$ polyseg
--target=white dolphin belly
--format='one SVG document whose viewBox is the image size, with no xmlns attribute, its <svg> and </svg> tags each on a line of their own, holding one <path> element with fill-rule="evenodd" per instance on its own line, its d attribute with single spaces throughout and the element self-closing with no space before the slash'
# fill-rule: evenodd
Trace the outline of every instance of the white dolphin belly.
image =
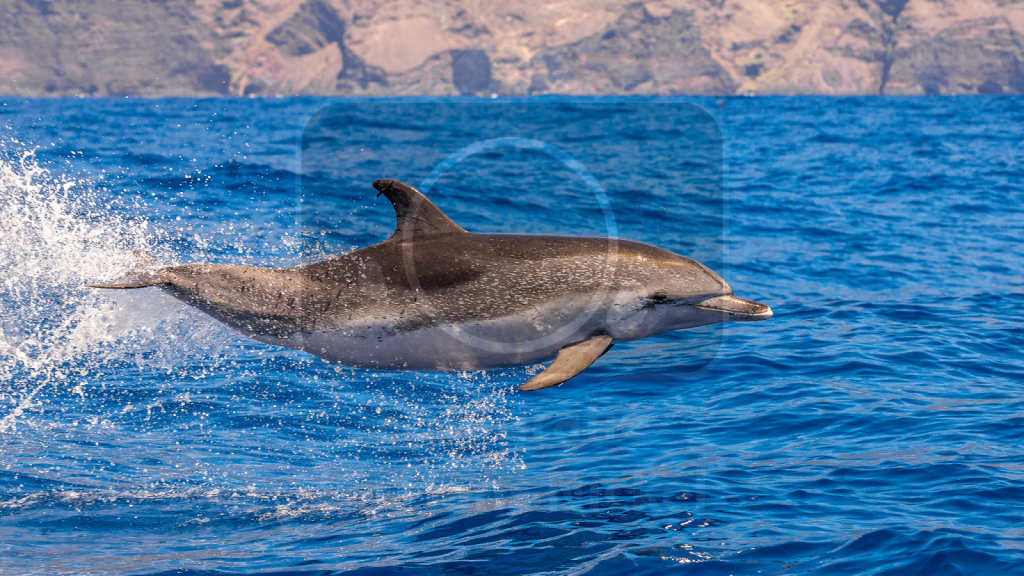
<svg viewBox="0 0 1024 576">
<path fill-rule="evenodd" d="M 377 320 L 370 324 L 354 325 L 335 330 L 312 332 L 297 340 L 265 339 L 270 343 L 301 349 L 328 360 L 354 366 L 385 369 L 472 370 L 536 363 L 551 359 L 565 346 L 583 341 L 597 332 L 604 332 L 608 311 L 606 307 L 581 308 L 574 299 L 559 299 L 544 306 L 501 317 L 456 323 L 443 322 L 409 331 L 395 331 L 393 322 Z"/>
<path fill-rule="evenodd" d="M 660 316 L 636 305 L 637 297 L 630 291 L 622 291 L 610 302 L 592 294 L 555 299 L 544 305 L 497 318 L 451 322 L 440 322 L 412 330 L 394 330 L 397 322 L 390 318 L 377 318 L 364 322 L 356 322 L 341 328 L 281 337 L 253 335 L 255 339 L 271 344 L 302 350 L 327 360 L 357 367 L 406 370 L 475 370 L 536 363 L 550 360 L 564 347 L 581 342 L 596 334 L 606 334 L 616 341 L 638 340 L 662 331 Z M 694 318 L 690 326 L 708 323 Z M 681 318 L 675 318 L 675 322 L 686 322 Z M 590 302 L 588 307 L 579 302 Z"/>
</svg>

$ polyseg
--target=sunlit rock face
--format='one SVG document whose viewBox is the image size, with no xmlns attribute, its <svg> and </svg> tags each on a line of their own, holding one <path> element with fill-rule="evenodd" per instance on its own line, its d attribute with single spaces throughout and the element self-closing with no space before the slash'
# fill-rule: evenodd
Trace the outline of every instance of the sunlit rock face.
<svg viewBox="0 0 1024 576">
<path fill-rule="evenodd" d="M 427 4 L 414 0 L 172 0 L 156 3 L 56 0 L 11 0 L 0 4 L 0 93 L 27 95 L 251 95 L 336 94 L 376 96 L 397 95 L 660 94 L 860 94 L 1017 93 L 1024 91 L 1024 2 L 980 0 L 971 3 L 933 0 L 791 0 L 785 3 L 766 0 L 657 0 L 627 4 L 609 0 L 509 0 L 483 3 L 458 0 Z"/>
</svg>

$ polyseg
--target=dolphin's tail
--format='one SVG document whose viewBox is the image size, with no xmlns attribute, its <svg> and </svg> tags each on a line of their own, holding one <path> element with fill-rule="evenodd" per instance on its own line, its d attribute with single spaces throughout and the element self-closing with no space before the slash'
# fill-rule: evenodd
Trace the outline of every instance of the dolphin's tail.
<svg viewBox="0 0 1024 576">
<path fill-rule="evenodd" d="M 107 289 L 134 289 L 160 285 L 166 283 L 161 274 L 156 259 L 141 251 L 135 250 L 136 263 L 125 274 L 107 283 L 101 283 L 89 284 L 87 287 Z"/>
</svg>

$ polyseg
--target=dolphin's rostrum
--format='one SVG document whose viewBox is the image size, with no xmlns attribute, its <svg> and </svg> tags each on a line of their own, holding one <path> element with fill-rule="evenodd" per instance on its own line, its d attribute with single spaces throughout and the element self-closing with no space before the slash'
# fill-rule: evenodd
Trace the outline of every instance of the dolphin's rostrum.
<svg viewBox="0 0 1024 576">
<path fill-rule="evenodd" d="M 698 262 L 644 243 L 608 238 L 468 233 L 417 190 L 396 180 L 376 180 L 373 186 L 391 201 L 398 219 L 393 235 L 381 243 L 315 264 L 280 269 L 236 265 L 202 264 L 156 267 L 144 263 L 112 283 L 93 285 L 102 288 L 140 288 L 155 285 L 255 340 L 305 351 L 331 361 L 359 367 L 408 370 L 470 370 L 555 361 L 520 387 L 531 390 L 557 385 L 582 372 L 616 342 L 643 338 L 658 333 L 727 321 L 765 320 L 773 314 L 768 306 L 736 297 L 722 278 Z"/>
</svg>

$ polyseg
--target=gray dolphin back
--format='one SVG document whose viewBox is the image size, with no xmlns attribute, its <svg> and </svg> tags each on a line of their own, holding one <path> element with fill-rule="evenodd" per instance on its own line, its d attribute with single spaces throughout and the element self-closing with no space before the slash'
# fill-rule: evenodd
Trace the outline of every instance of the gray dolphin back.
<svg viewBox="0 0 1024 576">
<path fill-rule="evenodd" d="M 378 179 L 372 184 L 378 191 L 378 196 L 385 195 L 392 204 L 396 214 L 397 222 L 391 240 L 408 241 L 425 236 L 466 232 L 420 192 L 414 188 L 398 181 L 389 179 Z"/>
</svg>

